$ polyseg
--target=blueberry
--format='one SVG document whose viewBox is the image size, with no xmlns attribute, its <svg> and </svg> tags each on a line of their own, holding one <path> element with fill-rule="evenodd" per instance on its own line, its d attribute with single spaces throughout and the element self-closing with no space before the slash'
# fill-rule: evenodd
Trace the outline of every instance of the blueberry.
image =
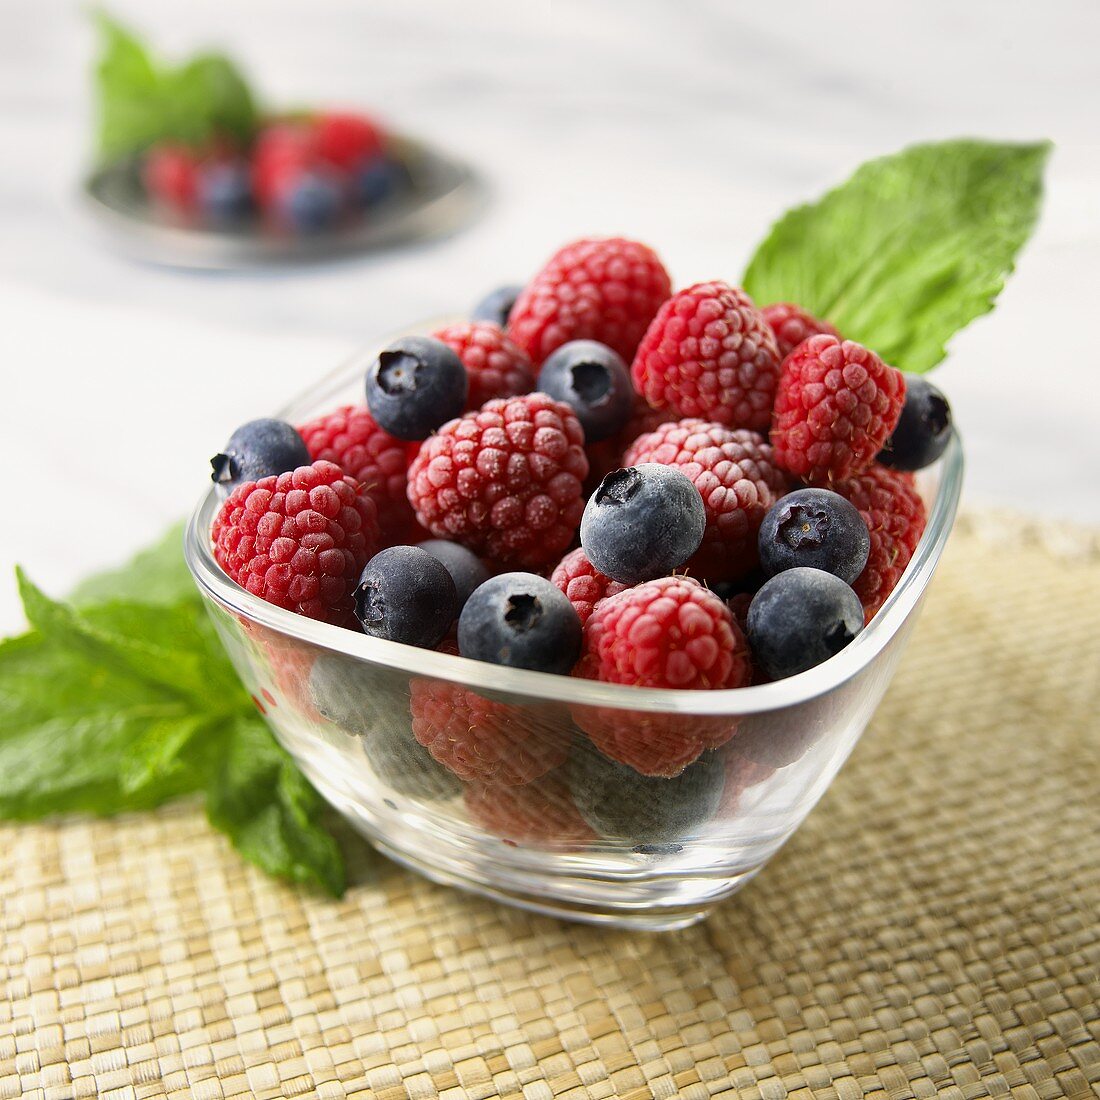
<svg viewBox="0 0 1100 1100">
<path fill-rule="evenodd" d="M 569 761 L 569 783 L 574 802 L 587 823 L 602 836 L 625 841 L 637 850 L 647 854 L 675 851 L 718 812 L 725 783 L 724 770 L 719 753 L 707 752 L 675 778 L 646 777 L 626 765 L 607 759 L 583 742 L 574 748 Z"/>
<path fill-rule="evenodd" d="M 211 223 L 226 226 L 238 223 L 248 216 L 254 208 L 249 168 L 246 163 L 233 161 L 205 164 L 197 177 L 197 194 L 200 210 Z"/>
<path fill-rule="evenodd" d="M 423 440 L 443 424 L 461 414 L 465 406 L 468 384 L 465 369 L 457 354 L 442 341 L 420 336 L 406 336 L 397 340 L 379 354 L 368 370 L 366 378 L 366 397 L 371 414 L 381 427 L 395 437 L 410 441 Z"/>
<path fill-rule="evenodd" d="M 583 549 L 596 568 L 613 579 L 629 585 L 667 575 L 688 561 L 701 544 L 706 522 L 703 501 L 697 489 L 683 473 L 673 467 L 650 463 L 613 471 L 606 476 L 588 502 L 582 515 L 580 534 Z"/>
<path fill-rule="evenodd" d="M 770 678 L 780 679 L 803 672 L 829 659 L 850 643 L 863 627 L 864 613 L 859 597 L 847 584 L 832 574 L 816 569 L 797 567 L 777 574 L 764 584 L 750 604 L 747 622 L 748 638 L 755 660 Z"/>
<path fill-rule="evenodd" d="M 531 573 L 514 572 L 500 575 L 481 584 L 469 598 L 459 618 L 458 635 L 459 648 L 462 656 L 507 666 L 563 674 L 569 673 L 579 656 L 582 630 L 576 611 L 562 592 L 548 580 Z"/>
<path fill-rule="evenodd" d="M 793 492 L 782 498 L 768 511 L 761 525 L 758 541 L 761 564 L 768 575 L 803 566 L 832 573 L 848 584 L 854 583 L 866 565 L 870 549 L 870 535 L 865 522 L 855 506 L 837 493 L 822 488 L 804 488 Z"/>
<path fill-rule="evenodd" d="M 354 197 L 359 206 L 366 208 L 376 206 L 401 190 L 408 184 L 408 171 L 401 162 L 385 155 L 379 155 L 368 160 L 354 172 L 352 182 Z"/>
<path fill-rule="evenodd" d="M 458 605 L 455 584 L 443 563 L 423 549 L 411 546 L 393 546 L 378 553 L 366 564 L 354 594 L 356 616 L 368 636 L 433 649 L 445 637 L 457 613 Z"/>
<path fill-rule="evenodd" d="M 457 543 L 439 539 L 429 539 L 420 543 L 419 547 L 427 552 L 443 564 L 450 574 L 456 587 L 458 611 L 463 607 L 474 590 L 489 578 L 489 571 L 483 563 L 472 551 Z"/>
<path fill-rule="evenodd" d="M 291 227 L 303 233 L 317 232 L 331 228 L 339 219 L 343 202 L 343 194 L 339 181 L 326 173 L 311 171 L 304 171 L 286 185 L 279 195 L 279 204 L 282 215 Z"/>
<path fill-rule="evenodd" d="M 950 407 L 942 392 L 919 375 L 906 375 L 906 396 L 898 424 L 878 457 L 880 463 L 898 470 L 914 471 L 928 466 L 942 455 L 952 435 L 952 419 Z"/>
<path fill-rule="evenodd" d="M 312 461 L 309 451 L 298 432 L 288 423 L 276 419 L 264 418 L 248 422 L 240 427 L 232 434 L 223 451 L 211 458 L 212 476 L 220 495 L 226 496 L 240 484 L 293 470 Z"/>
<path fill-rule="evenodd" d="M 543 364 L 538 377 L 538 389 L 571 406 L 584 428 L 586 443 L 593 443 L 610 437 L 623 428 L 631 416 L 634 405 L 634 394 L 627 366 L 620 356 L 610 348 L 595 341 L 577 340 L 564 344 L 552 353 Z"/>
<path fill-rule="evenodd" d="M 498 288 L 487 295 L 476 304 L 471 314 L 471 319 L 477 321 L 487 321 L 495 323 L 502 328 L 506 328 L 511 311 L 517 299 L 523 290 L 523 286 L 510 284 Z"/>
</svg>

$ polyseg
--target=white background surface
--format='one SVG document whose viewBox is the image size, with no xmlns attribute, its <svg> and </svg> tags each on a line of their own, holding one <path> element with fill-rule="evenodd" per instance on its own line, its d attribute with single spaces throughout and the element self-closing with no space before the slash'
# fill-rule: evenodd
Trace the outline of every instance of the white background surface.
<svg viewBox="0 0 1100 1100">
<path fill-rule="evenodd" d="M 74 208 L 73 193 L 88 150 L 90 31 L 78 4 L 53 0 L 0 0 L 0 457 L 6 490 L 0 512 L 0 569 L 20 560 L 46 588 L 60 593 L 87 570 L 119 560 L 189 508 L 203 486 L 206 461 L 237 423 L 275 408 L 368 337 L 413 319 L 466 309 L 487 287 L 526 277 L 560 242 L 588 232 L 633 234 L 658 248 L 679 285 L 705 278 L 735 279 L 773 217 L 845 177 L 860 161 L 918 140 L 970 135 L 1056 140 L 1043 221 L 997 311 L 957 337 L 938 380 L 952 398 L 969 452 L 968 497 L 1059 517 L 1100 521 L 1100 366 L 1093 326 L 1100 310 L 1099 4 L 986 2 L 734 4 L 725 0 L 531 0 L 504 2 L 428 0 L 191 0 L 187 3 L 122 0 L 112 6 L 173 55 L 215 41 L 237 53 L 270 103 L 370 104 L 395 125 L 460 151 L 479 165 L 493 183 L 494 206 L 475 226 L 452 240 L 334 266 L 268 274 L 198 275 L 140 266 L 107 253 Z M 22 622 L 6 575 L 0 581 L 0 631 Z"/>
</svg>

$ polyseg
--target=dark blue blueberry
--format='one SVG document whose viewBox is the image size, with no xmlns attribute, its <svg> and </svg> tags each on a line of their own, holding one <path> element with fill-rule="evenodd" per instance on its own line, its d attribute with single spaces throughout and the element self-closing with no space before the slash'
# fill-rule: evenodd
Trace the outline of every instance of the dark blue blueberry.
<svg viewBox="0 0 1100 1100">
<path fill-rule="evenodd" d="M 212 477 L 221 496 L 226 496 L 240 484 L 289 471 L 312 462 L 309 452 L 298 432 L 288 423 L 276 419 L 264 418 L 248 422 L 240 427 L 232 434 L 223 451 L 211 459 Z"/>
<path fill-rule="evenodd" d="M 343 194 L 339 181 L 326 173 L 311 171 L 304 171 L 286 185 L 280 194 L 279 205 L 282 214 L 288 224 L 297 231 L 304 233 L 319 232 L 333 227 L 339 219 L 343 203 Z"/>
<path fill-rule="evenodd" d="M 774 679 L 789 677 L 805 671 L 829 659 L 850 643 L 863 628 L 864 612 L 858 596 L 848 585 L 833 574 L 816 569 L 799 567 L 779 573 L 766 582 L 750 603 L 747 621 L 748 640 L 755 660 L 767 675 Z"/>
<path fill-rule="evenodd" d="M 385 155 L 380 155 L 370 159 L 354 172 L 352 182 L 354 196 L 358 205 L 365 208 L 376 206 L 406 187 L 408 183 L 408 173 L 406 167 L 399 161 Z"/>
<path fill-rule="evenodd" d="M 443 424 L 461 414 L 466 402 L 468 383 L 464 366 L 455 352 L 441 341 L 421 336 L 407 336 L 397 340 L 382 352 L 368 369 L 366 379 L 366 398 L 372 416 L 383 429 L 398 438 L 411 441 L 423 440 Z"/>
<path fill-rule="evenodd" d="M 580 653 L 582 627 L 573 606 L 560 590 L 548 580 L 531 573 L 513 572 L 494 577 L 480 585 L 469 598 L 459 618 L 458 639 L 461 656 L 506 666 L 562 674 L 570 672 Z"/>
<path fill-rule="evenodd" d="M 761 564 L 768 576 L 800 566 L 823 570 L 835 575 L 848 584 L 854 583 L 866 565 L 870 549 L 870 535 L 865 522 L 855 506 L 837 493 L 822 488 L 804 488 L 793 492 L 782 498 L 768 511 L 761 525 L 758 542 Z"/>
<path fill-rule="evenodd" d="M 489 571 L 483 563 L 472 551 L 457 543 L 439 539 L 432 539 L 421 542 L 419 546 L 441 562 L 449 572 L 456 587 L 459 611 L 463 607 L 474 590 L 489 578 Z"/>
<path fill-rule="evenodd" d="M 617 353 L 605 345 L 589 340 L 578 340 L 566 343 L 554 351 L 544 362 L 539 373 L 537 389 L 572 407 L 585 431 L 586 443 L 593 443 L 610 437 L 623 428 L 632 414 L 635 396 L 626 364 Z"/>
<path fill-rule="evenodd" d="M 587 823 L 601 836 L 626 842 L 642 854 L 661 854 L 677 850 L 718 812 L 725 783 L 724 770 L 719 752 L 707 752 L 675 778 L 648 777 L 623 764 L 607 759 L 585 742 L 574 747 L 569 762 L 569 785 L 575 804 Z"/>
<path fill-rule="evenodd" d="M 608 577 L 629 585 L 667 575 L 687 562 L 701 544 L 706 523 L 705 509 L 699 492 L 685 475 L 673 467 L 651 463 L 609 472 L 586 504 L 580 527 L 581 544 L 590 561 Z"/>
<path fill-rule="evenodd" d="M 493 322 L 502 328 L 506 328 L 510 313 L 517 299 L 524 288 L 519 285 L 505 285 L 489 293 L 476 304 L 471 315 L 472 320 Z"/>
<path fill-rule="evenodd" d="M 253 211 L 253 200 L 250 171 L 246 163 L 234 161 L 208 163 L 203 166 L 198 175 L 197 190 L 199 209 L 208 221 L 218 226 L 231 226 L 244 220 Z"/>
<path fill-rule="evenodd" d="M 906 396 L 898 424 L 878 457 L 880 463 L 898 470 L 914 471 L 928 466 L 942 455 L 952 435 L 952 419 L 950 407 L 943 393 L 921 376 L 906 374 Z"/>
<path fill-rule="evenodd" d="M 393 546 L 378 553 L 366 564 L 354 594 L 355 614 L 365 633 L 370 636 L 429 649 L 438 645 L 450 629 L 458 610 L 456 589 L 450 573 L 438 559 L 419 547 Z"/>
</svg>

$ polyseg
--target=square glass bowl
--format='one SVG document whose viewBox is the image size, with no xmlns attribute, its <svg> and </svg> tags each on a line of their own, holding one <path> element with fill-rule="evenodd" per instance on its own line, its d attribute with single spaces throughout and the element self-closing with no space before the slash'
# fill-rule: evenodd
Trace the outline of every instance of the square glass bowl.
<svg viewBox="0 0 1100 1100">
<path fill-rule="evenodd" d="M 300 616 L 253 597 L 226 576 L 213 559 L 209 529 L 220 502 L 211 488 L 189 520 L 186 558 L 230 658 L 276 735 L 320 793 L 383 853 L 435 880 L 558 917 L 650 930 L 674 929 L 693 923 L 755 876 L 810 812 L 851 751 L 891 680 L 954 522 L 962 482 L 963 454 L 956 436 L 941 460 L 918 478 L 929 511 L 927 528 L 902 579 L 870 625 L 841 653 L 806 673 L 782 681 L 730 691 L 647 690 L 502 667 L 380 640 Z M 650 778 L 604 757 L 580 729 L 598 725 L 627 737 L 678 738 L 687 730 L 715 745 L 676 778 Z M 278 414 L 296 425 L 342 404 L 363 402 L 363 377 L 376 348 L 357 356 Z"/>
</svg>

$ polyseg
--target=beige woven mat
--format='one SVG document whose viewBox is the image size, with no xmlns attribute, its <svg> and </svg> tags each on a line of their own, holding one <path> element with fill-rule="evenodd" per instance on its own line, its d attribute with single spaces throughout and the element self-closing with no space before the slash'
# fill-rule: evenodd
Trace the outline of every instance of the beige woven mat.
<svg viewBox="0 0 1100 1100">
<path fill-rule="evenodd" d="M 1005 524 L 997 538 L 963 523 L 941 570 L 910 652 L 871 729 L 821 805 L 766 872 L 699 927 L 663 936 L 611 932 L 530 916 L 429 884 L 358 848 L 355 887 L 341 904 L 296 893 L 243 866 L 191 807 L 112 822 L 1 829 L 0 1097 L 291 1097 L 793 1097 L 1086 1097 L 1100 1092 L 1100 552 L 1095 538 L 1051 548 Z"/>
</svg>

